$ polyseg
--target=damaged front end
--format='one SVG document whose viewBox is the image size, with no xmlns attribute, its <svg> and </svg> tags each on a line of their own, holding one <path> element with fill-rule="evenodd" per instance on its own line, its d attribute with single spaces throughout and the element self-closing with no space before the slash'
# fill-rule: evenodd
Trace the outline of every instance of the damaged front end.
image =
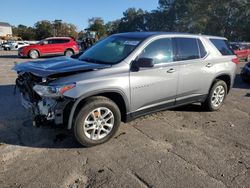
<svg viewBox="0 0 250 188">
<path fill-rule="evenodd" d="M 107 68 L 112 65 L 89 63 L 87 62 L 65 57 L 60 57 L 58 58 L 54 58 L 48 59 L 41 61 L 27 62 L 18 64 L 13 67 L 13 70 L 17 71 L 18 77 L 16 80 L 16 85 L 19 89 L 21 94 L 22 105 L 27 109 L 29 109 L 32 113 L 34 121 L 34 125 L 39 125 L 46 124 L 50 122 L 57 124 L 67 123 L 68 119 L 66 116 L 69 114 L 67 110 L 70 108 L 75 99 L 64 96 L 63 94 L 68 91 L 76 87 L 76 83 L 68 83 L 54 84 L 60 78 L 82 73 L 95 70 Z"/>
<path fill-rule="evenodd" d="M 71 102 L 73 102 L 73 99 L 67 98 L 63 96 L 63 93 L 75 87 L 75 83 L 71 83 L 62 85 L 52 85 L 49 83 L 55 79 L 45 78 L 39 77 L 27 72 L 20 72 L 16 81 L 16 85 L 20 92 L 21 96 L 21 100 L 22 106 L 29 110 L 32 114 L 33 120 L 33 125 L 36 126 L 44 125 L 49 123 L 53 123 L 57 125 L 63 123 L 66 118 L 64 117 L 66 114 L 66 108 L 69 107 Z"/>
</svg>

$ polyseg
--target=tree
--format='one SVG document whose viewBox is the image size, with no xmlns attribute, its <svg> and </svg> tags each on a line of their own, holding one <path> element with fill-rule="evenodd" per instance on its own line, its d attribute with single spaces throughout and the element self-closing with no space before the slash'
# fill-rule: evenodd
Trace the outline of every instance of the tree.
<svg viewBox="0 0 250 188">
<path fill-rule="evenodd" d="M 91 31 L 95 31 L 97 34 L 98 38 L 101 38 L 107 35 L 107 31 L 105 26 L 104 21 L 102 18 L 96 17 L 92 17 L 94 18 L 91 18 L 87 21 L 89 22 L 89 26 L 88 30 Z"/>
<path fill-rule="evenodd" d="M 249 23 L 250 17 L 249 10 L 249 2 L 246 0 L 209 0 L 211 1 L 203 0 L 159 0 L 159 5 L 158 10 L 160 13 L 158 17 L 160 21 L 161 16 L 165 14 L 166 21 L 162 20 L 165 25 L 173 31 L 177 31 L 195 33 L 209 34 L 214 35 L 224 36 L 232 40 L 243 40 L 249 39 L 247 32 L 249 31 Z M 172 18 L 169 20 L 166 18 Z"/>
<path fill-rule="evenodd" d="M 35 32 L 34 28 L 25 26 L 26 25 L 21 25 L 21 24 L 16 27 L 11 28 L 13 29 L 13 35 L 16 36 L 20 37 L 24 40 L 35 40 Z"/>
<path fill-rule="evenodd" d="M 144 31 L 146 30 L 145 25 L 145 16 L 144 18 L 145 13 L 142 9 L 128 8 L 123 14 L 123 19 L 122 17 L 118 27 L 118 32 L 138 31 Z"/>
<path fill-rule="evenodd" d="M 114 21 L 111 21 L 105 24 L 106 31 L 108 35 L 113 34 L 119 32 L 118 29 L 119 31 L 119 25 L 121 21 L 122 20 L 118 19 Z"/>
<path fill-rule="evenodd" d="M 54 29 L 52 24 L 51 22 L 47 20 L 42 20 L 44 21 L 40 21 L 36 22 L 34 27 L 36 32 L 36 39 L 39 40 L 49 37 L 52 37 L 53 35 L 53 29 Z"/>
<path fill-rule="evenodd" d="M 56 37 L 66 37 L 64 36 L 70 37 L 77 38 L 78 35 L 77 28 L 75 25 L 69 23 L 63 22 L 61 21 L 63 20 L 56 20 L 52 22 L 53 28 L 53 35 Z"/>
</svg>

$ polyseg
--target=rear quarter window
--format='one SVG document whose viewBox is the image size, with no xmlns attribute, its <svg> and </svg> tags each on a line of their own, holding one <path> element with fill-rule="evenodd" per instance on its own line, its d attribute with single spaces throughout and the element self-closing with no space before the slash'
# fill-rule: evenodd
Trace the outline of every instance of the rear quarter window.
<svg viewBox="0 0 250 188">
<path fill-rule="evenodd" d="M 213 44 L 220 52 L 223 56 L 230 55 L 234 55 L 234 53 L 231 49 L 229 44 L 227 40 L 219 39 L 210 39 L 210 40 Z"/>
</svg>

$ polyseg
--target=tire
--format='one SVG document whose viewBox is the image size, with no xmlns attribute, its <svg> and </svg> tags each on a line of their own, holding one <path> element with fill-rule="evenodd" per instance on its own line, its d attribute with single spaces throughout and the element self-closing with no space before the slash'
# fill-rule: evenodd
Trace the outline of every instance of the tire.
<svg viewBox="0 0 250 188">
<path fill-rule="evenodd" d="M 224 101 L 226 97 L 227 93 L 228 90 L 227 85 L 223 80 L 215 80 L 215 81 L 211 89 L 210 90 L 209 94 L 206 100 L 203 104 L 203 105 L 207 110 L 212 111 L 216 111 L 220 109 L 223 104 Z M 218 93 L 218 94 L 215 93 L 219 92 Z"/>
<path fill-rule="evenodd" d="M 39 57 L 39 54 L 37 50 L 30 50 L 29 53 L 29 57 L 33 59 L 35 59 Z"/>
<path fill-rule="evenodd" d="M 82 145 L 86 147 L 89 147 L 101 144 L 107 142 L 117 131 L 119 127 L 121 120 L 121 116 L 120 111 L 117 105 L 111 100 L 105 97 L 98 96 L 96 97 L 92 97 L 87 100 L 84 104 L 82 108 L 78 113 L 74 122 L 73 133 L 77 141 Z"/>
<path fill-rule="evenodd" d="M 68 49 L 67 49 L 64 54 L 65 56 L 70 57 L 75 54 L 74 53 L 72 50 Z"/>
</svg>

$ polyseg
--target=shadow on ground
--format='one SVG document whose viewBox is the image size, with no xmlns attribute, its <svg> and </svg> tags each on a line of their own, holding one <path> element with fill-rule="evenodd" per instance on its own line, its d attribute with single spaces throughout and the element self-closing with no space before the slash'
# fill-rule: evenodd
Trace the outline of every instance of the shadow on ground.
<svg viewBox="0 0 250 188">
<path fill-rule="evenodd" d="M 77 148 L 82 147 L 75 140 L 73 136 L 70 131 L 66 130 L 63 126 L 49 125 L 44 127 L 38 128 L 32 126 L 32 120 L 30 115 L 20 104 L 18 93 L 14 97 L 14 85 L 4 85 L 0 87 L 0 142 L 8 144 L 15 145 L 30 147 L 49 148 Z M 199 104 L 192 104 L 184 106 L 173 109 L 173 111 L 201 112 L 206 112 L 203 107 Z M 249 84 L 245 83 L 241 80 L 240 75 L 237 75 L 235 81 L 234 88 L 239 88 L 246 89 L 250 88 Z M 246 93 L 245 97 L 250 97 L 250 93 Z"/>
<path fill-rule="evenodd" d="M 0 59 L 8 59 L 19 58 L 18 55 L 0 55 Z"/>
</svg>

